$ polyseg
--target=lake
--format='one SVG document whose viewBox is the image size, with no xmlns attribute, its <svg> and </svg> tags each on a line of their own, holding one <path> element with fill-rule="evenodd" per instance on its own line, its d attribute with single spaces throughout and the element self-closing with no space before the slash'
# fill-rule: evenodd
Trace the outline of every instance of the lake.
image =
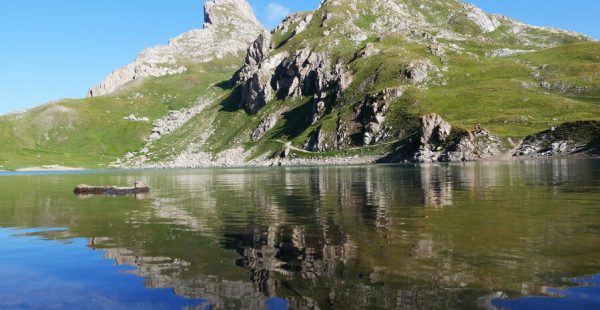
<svg viewBox="0 0 600 310">
<path fill-rule="evenodd" d="M 394 165 L 343 167 L 113 171 L 87 171 L 68 173 L 0 173 L 0 309 L 445 309 L 600 309 L 600 160 L 560 159 L 505 162 L 487 162 L 441 165 Z M 153 189 L 148 195 L 114 197 L 102 196 L 76 197 L 71 190 L 80 183 L 96 185 L 129 185 L 141 179 Z"/>
</svg>

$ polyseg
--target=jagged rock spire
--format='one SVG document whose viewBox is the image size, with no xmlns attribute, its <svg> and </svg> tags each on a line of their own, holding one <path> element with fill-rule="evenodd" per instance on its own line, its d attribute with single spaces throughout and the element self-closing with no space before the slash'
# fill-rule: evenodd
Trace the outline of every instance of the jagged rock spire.
<svg viewBox="0 0 600 310">
<path fill-rule="evenodd" d="M 240 26 L 244 25 L 252 27 L 260 27 L 260 23 L 256 18 L 252 8 L 246 0 L 207 0 L 204 6 L 204 28 L 207 28 L 221 26 Z"/>
</svg>

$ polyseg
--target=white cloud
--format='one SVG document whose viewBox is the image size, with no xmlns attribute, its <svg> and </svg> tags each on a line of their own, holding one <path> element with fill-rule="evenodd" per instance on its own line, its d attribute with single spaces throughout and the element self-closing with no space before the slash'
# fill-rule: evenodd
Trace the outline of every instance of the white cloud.
<svg viewBox="0 0 600 310">
<path fill-rule="evenodd" d="M 270 3 L 267 5 L 267 9 L 266 16 L 269 23 L 276 23 L 280 22 L 283 18 L 290 14 L 290 8 L 289 8 L 277 3 Z"/>
</svg>

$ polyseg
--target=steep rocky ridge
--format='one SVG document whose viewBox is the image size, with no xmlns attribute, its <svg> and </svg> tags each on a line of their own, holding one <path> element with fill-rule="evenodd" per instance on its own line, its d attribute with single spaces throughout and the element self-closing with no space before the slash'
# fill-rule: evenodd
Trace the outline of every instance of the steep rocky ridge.
<svg viewBox="0 0 600 310">
<path fill-rule="evenodd" d="M 170 40 L 168 45 L 149 48 L 140 53 L 134 62 L 111 73 L 104 81 L 90 89 L 88 95 L 92 97 L 110 94 L 127 83 L 149 77 L 158 77 L 166 75 L 181 74 L 188 70 L 186 65 L 190 63 L 205 63 L 217 59 L 221 59 L 229 55 L 235 55 L 246 50 L 248 46 L 263 29 L 246 0 L 208 0 L 204 7 L 204 28 L 189 31 Z"/>
</svg>

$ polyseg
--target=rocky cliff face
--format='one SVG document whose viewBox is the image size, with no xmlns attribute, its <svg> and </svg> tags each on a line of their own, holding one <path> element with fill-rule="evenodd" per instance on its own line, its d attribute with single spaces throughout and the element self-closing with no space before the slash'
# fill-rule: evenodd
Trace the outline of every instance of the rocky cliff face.
<svg viewBox="0 0 600 310">
<path fill-rule="evenodd" d="M 184 73 L 187 69 L 184 63 L 204 63 L 216 59 L 220 59 L 230 55 L 237 55 L 245 51 L 250 43 L 254 41 L 263 28 L 256 18 L 250 6 L 246 0 L 208 0 L 205 5 L 204 24 L 204 29 L 192 30 L 170 40 L 168 45 L 149 48 L 140 53 L 133 63 L 114 71 L 102 82 L 89 90 L 88 96 L 92 97 L 110 94 L 124 85 L 130 82 L 143 79 L 147 77 L 157 77 L 167 75 Z"/>
</svg>

